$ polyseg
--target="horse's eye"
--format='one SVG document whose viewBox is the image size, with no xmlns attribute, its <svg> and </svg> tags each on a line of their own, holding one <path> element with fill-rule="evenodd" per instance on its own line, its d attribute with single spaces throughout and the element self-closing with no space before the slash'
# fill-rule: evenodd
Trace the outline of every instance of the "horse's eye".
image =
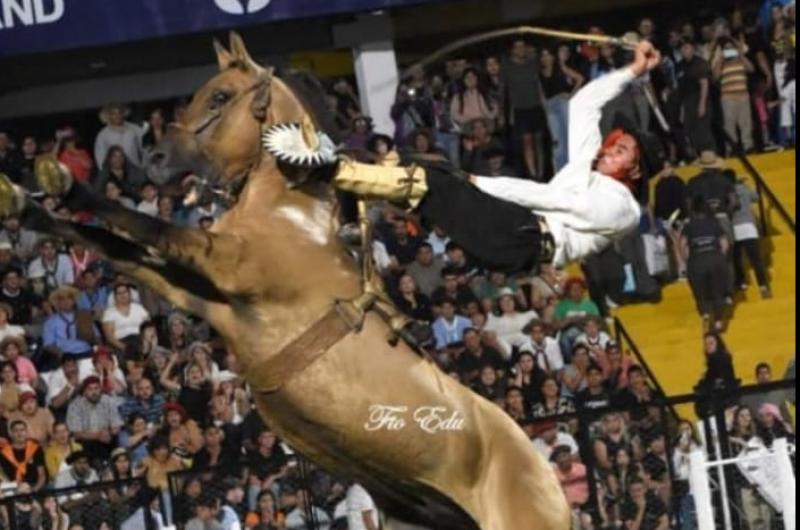
<svg viewBox="0 0 800 530">
<path fill-rule="evenodd" d="M 219 91 L 212 94 L 212 106 L 216 108 L 220 107 L 229 101 L 231 96 L 228 92 Z"/>
</svg>

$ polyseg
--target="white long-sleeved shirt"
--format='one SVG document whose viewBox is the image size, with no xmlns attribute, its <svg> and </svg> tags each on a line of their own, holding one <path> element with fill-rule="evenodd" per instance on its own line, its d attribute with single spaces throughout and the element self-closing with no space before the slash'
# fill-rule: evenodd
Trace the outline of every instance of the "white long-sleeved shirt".
<svg viewBox="0 0 800 530">
<path fill-rule="evenodd" d="M 636 77 L 630 68 L 624 68 L 602 77 L 587 85 L 571 100 L 569 130 L 569 163 L 547 184 L 506 177 L 477 177 L 476 184 L 479 189 L 498 198 L 521 205 L 544 217 L 556 242 L 554 264 L 558 266 L 583 259 L 602 250 L 612 242 L 624 236 L 638 226 L 641 214 L 640 206 L 628 188 L 623 183 L 592 169 L 603 140 L 599 125 L 605 104 L 619 95 L 627 84 Z"/>
</svg>

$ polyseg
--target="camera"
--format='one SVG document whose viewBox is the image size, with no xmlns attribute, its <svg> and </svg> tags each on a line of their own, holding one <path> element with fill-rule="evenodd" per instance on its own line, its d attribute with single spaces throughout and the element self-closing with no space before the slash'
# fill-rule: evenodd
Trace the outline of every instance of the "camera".
<svg viewBox="0 0 800 530">
<path fill-rule="evenodd" d="M 414 98 L 417 96 L 417 90 L 414 88 L 409 88 L 406 93 L 408 97 L 413 99 Z"/>
</svg>

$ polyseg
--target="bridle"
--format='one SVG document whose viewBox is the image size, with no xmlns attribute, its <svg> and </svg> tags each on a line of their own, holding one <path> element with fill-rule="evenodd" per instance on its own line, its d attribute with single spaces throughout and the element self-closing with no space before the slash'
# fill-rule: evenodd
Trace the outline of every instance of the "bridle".
<svg viewBox="0 0 800 530">
<path fill-rule="evenodd" d="M 251 108 L 251 114 L 259 123 L 262 131 L 271 124 L 267 120 L 267 113 L 272 101 L 272 96 L 271 92 L 273 72 L 273 68 L 260 68 L 256 81 L 245 89 L 223 104 L 210 110 L 204 119 L 196 127 L 188 127 L 178 122 L 172 122 L 167 126 L 188 134 L 192 139 L 200 155 L 208 164 L 212 164 L 213 158 L 200 141 L 200 137 L 208 128 L 222 117 L 224 109 L 233 106 L 251 93 L 263 94 L 263 98 L 255 98 L 264 100 L 264 107 Z M 198 175 L 195 183 L 199 196 L 208 191 L 218 198 L 227 206 L 235 203 L 244 186 L 247 175 L 259 164 L 261 157 L 261 150 L 259 156 L 240 173 L 223 184 L 219 184 L 204 176 Z"/>
</svg>

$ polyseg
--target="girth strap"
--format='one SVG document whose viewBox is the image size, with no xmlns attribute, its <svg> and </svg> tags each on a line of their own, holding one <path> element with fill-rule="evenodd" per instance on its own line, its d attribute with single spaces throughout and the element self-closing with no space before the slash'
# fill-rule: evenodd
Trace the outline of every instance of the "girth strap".
<svg viewBox="0 0 800 530">
<path fill-rule="evenodd" d="M 268 393 L 277 391 L 295 376 L 304 370 L 325 353 L 334 345 L 354 330 L 349 319 L 337 302 L 326 314 L 306 331 L 285 347 L 273 358 L 269 362 L 269 368 L 258 385 L 258 391 Z"/>
</svg>

